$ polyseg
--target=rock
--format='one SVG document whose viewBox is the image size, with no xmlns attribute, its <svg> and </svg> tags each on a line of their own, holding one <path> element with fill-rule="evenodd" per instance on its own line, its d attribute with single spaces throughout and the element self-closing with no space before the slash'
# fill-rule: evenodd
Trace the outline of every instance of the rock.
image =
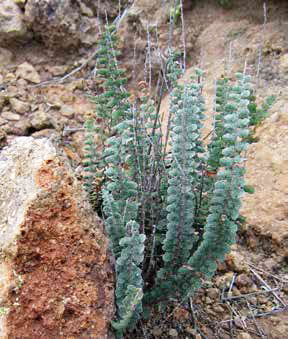
<svg viewBox="0 0 288 339">
<path fill-rule="evenodd" d="M 35 69 L 30 63 L 26 62 L 24 62 L 18 66 L 16 72 L 16 76 L 17 78 L 21 78 L 37 84 L 40 83 L 40 77 L 38 73 Z"/>
<path fill-rule="evenodd" d="M 7 73 L 5 76 L 4 81 L 5 83 L 9 83 L 11 86 L 12 82 L 14 84 L 16 80 L 16 77 L 14 73 Z"/>
<path fill-rule="evenodd" d="M 14 0 L 14 1 L 20 8 L 24 9 L 25 7 L 26 0 Z"/>
<path fill-rule="evenodd" d="M 279 122 L 280 116 L 279 112 L 276 112 L 270 116 L 269 119 L 271 123 L 276 123 L 278 120 Z"/>
<path fill-rule="evenodd" d="M 1 129 L 0 130 L 0 149 L 4 147 L 6 144 L 7 139 L 7 135 L 6 132 Z"/>
<path fill-rule="evenodd" d="M 44 129 L 37 131 L 30 135 L 33 137 L 36 138 L 47 138 L 54 137 L 55 133 L 56 134 L 58 133 L 53 129 Z M 55 137 L 58 138 L 56 137 L 60 138 L 61 137 L 56 135 Z"/>
<path fill-rule="evenodd" d="M 19 78 L 16 82 L 17 87 L 26 87 L 28 83 L 25 79 L 20 78 L 20 80 Z"/>
<path fill-rule="evenodd" d="M 245 263 L 245 259 L 239 252 L 235 251 L 231 251 L 230 253 L 226 255 L 225 262 L 229 270 L 234 271 L 239 273 L 244 272 L 248 272 L 249 270 L 249 266 Z"/>
<path fill-rule="evenodd" d="M 229 287 L 230 284 L 232 279 L 233 279 L 234 273 L 232 272 L 228 272 L 226 273 L 222 276 L 220 276 L 216 277 L 216 285 L 217 287 L 221 287 L 221 288 L 225 285 L 227 287 Z"/>
<path fill-rule="evenodd" d="M 34 139 L 30 137 L 15 138 L 10 146 L 3 149 L 0 155 L 0 203 L 0 247 L 1 251 L 0 264 L 1 279 L 0 284 L 0 296 L 2 315 L 0 319 L 0 338 L 7 338 L 93 338 L 101 339 L 107 337 L 108 328 L 114 312 L 113 295 L 113 277 L 107 254 L 108 241 L 104 235 L 101 221 L 93 212 L 80 185 L 66 160 L 48 138 Z"/>
<path fill-rule="evenodd" d="M 89 17 L 93 17 L 94 14 L 92 9 L 88 7 L 85 3 L 81 2 L 80 3 L 80 10 L 82 14 Z"/>
<path fill-rule="evenodd" d="M 176 330 L 172 328 L 172 329 L 169 330 L 169 336 L 174 337 L 178 337 L 178 333 L 177 330 Z"/>
<path fill-rule="evenodd" d="M 94 44 L 97 40 L 99 29 L 99 20 L 95 17 L 89 17 L 87 16 L 89 5 L 84 1 L 62 0 L 61 2 L 53 0 L 28 0 L 25 9 L 25 18 L 30 24 L 32 29 L 37 35 L 41 37 L 42 41 L 47 47 L 55 49 L 72 47 L 76 47 L 81 44 L 88 45 Z M 83 2 L 87 9 L 85 14 L 79 10 L 79 5 Z"/>
<path fill-rule="evenodd" d="M 1 117 L 7 120 L 12 121 L 19 121 L 20 119 L 20 115 L 15 113 L 13 113 L 9 111 L 4 111 L 3 113 L 2 111 Z"/>
<path fill-rule="evenodd" d="M 74 111 L 73 107 L 72 107 L 68 105 L 64 105 L 62 106 L 60 111 L 62 115 L 66 117 L 71 118 L 74 116 Z"/>
<path fill-rule="evenodd" d="M 156 326 L 154 328 L 153 326 L 152 332 L 155 337 L 159 337 L 161 336 L 163 331 L 162 330 L 160 327 Z"/>
<path fill-rule="evenodd" d="M 51 127 L 51 123 L 50 118 L 47 113 L 44 110 L 40 109 L 34 112 L 33 113 L 31 117 L 31 125 L 37 130 L 39 130 Z"/>
<path fill-rule="evenodd" d="M 15 131 L 13 134 L 22 136 L 27 135 L 28 135 L 29 131 L 29 130 L 31 127 L 31 123 L 29 119 L 30 118 L 24 117 L 20 117 L 22 118 L 13 125 L 13 127 L 17 130 L 16 134 Z"/>
<path fill-rule="evenodd" d="M 237 335 L 237 339 L 252 339 L 251 335 L 247 332 L 241 332 Z"/>
<path fill-rule="evenodd" d="M 15 98 L 11 98 L 9 101 L 12 107 L 17 113 L 22 114 L 28 111 L 30 107 L 30 104 L 21 100 Z"/>
<path fill-rule="evenodd" d="M 189 311 L 184 308 L 180 307 L 177 307 L 173 312 L 173 318 L 178 321 L 188 320 L 190 316 L 190 315 Z"/>
<path fill-rule="evenodd" d="M 194 336 L 193 338 L 197 336 L 198 334 L 195 328 L 194 330 L 192 327 L 188 326 L 185 328 L 185 332 L 186 332 Z"/>
<path fill-rule="evenodd" d="M 0 92 L 0 109 L 2 109 L 5 105 L 7 102 L 7 98 L 5 94 L 3 95 L 4 94 Z"/>
<path fill-rule="evenodd" d="M 8 49 L 2 48 L 0 46 L 0 67 L 2 67 L 11 64 L 12 60 L 13 60 L 13 56 L 12 51 L 11 53 Z M 1 0 L 0 0 L 0 4 L 1 4 Z"/>
<path fill-rule="evenodd" d="M 215 301 L 215 300 L 219 298 L 219 289 L 215 288 L 208 288 L 207 291 L 207 296 Z"/>
<path fill-rule="evenodd" d="M 61 66 L 52 66 L 47 68 L 48 72 L 52 74 L 54 76 L 58 76 L 63 75 L 67 72 L 69 67 L 67 65 L 63 65 Z"/>
<path fill-rule="evenodd" d="M 285 73 L 288 73 L 288 53 L 287 53 L 283 55 L 282 55 L 280 59 L 280 70 Z"/>
<path fill-rule="evenodd" d="M 23 15 L 21 10 L 13 0 L 0 0 L 0 42 L 11 40 L 17 38 L 22 37 L 26 34 L 27 30 L 26 26 L 23 20 Z"/>
<path fill-rule="evenodd" d="M 236 278 L 235 283 L 238 288 L 250 286 L 252 285 L 252 282 L 250 278 L 247 274 L 241 273 L 243 274 L 238 275 Z"/>
</svg>

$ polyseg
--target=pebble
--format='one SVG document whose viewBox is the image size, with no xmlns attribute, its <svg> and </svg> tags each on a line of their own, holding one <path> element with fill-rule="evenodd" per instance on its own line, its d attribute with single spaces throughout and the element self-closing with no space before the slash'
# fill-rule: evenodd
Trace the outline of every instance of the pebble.
<svg viewBox="0 0 288 339">
<path fill-rule="evenodd" d="M 10 100 L 9 101 L 12 107 L 17 113 L 22 114 L 26 112 L 30 109 L 30 104 L 21 100 L 14 98 L 10 98 Z"/>
<path fill-rule="evenodd" d="M 31 120 L 31 124 L 34 128 L 38 130 L 43 129 L 49 127 L 51 123 L 50 122 L 49 116 L 47 114 L 44 110 L 38 110 L 34 112 Z"/>
<path fill-rule="evenodd" d="M 207 290 L 207 296 L 210 298 L 215 300 L 216 299 L 219 297 L 219 290 L 216 288 L 210 288 L 208 289 Z"/>
<path fill-rule="evenodd" d="M 74 110 L 71 106 L 67 105 L 64 105 L 62 106 L 60 111 L 62 115 L 68 117 L 68 118 L 72 118 L 74 115 Z"/>
<path fill-rule="evenodd" d="M 237 339 L 252 339 L 251 335 L 249 333 L 245 332 L 240 332 L 237 337 Z"/>
<path fill-rule="evenodd" d="M 18 66 L 16 72 L 16 76 L 17 78 L 21 78 L 37 84 L 41 82 L 40 77 L 34 66 L 27 62 L 24 62 Z"/>
<path fill-rule="evenodd" d="M 6 111 L 2 113 L 1 116 L 3 118 L 10 121 L 19 121 L 20 119 L 20 115 L 18 114 L 7 111 Z"/>
<path fill-rule="evenodd" d="M 241 254 L 234 251 L 233 251 L 226 255 L 225 261 L 229 270 L 234 271 L 239 273 L 244 272 L 248 272 L 249 268 L 247 264 L 245 262 L 244 258 Z"/>
<path fill-rule="evenodd" d="M 236 278 L 235 283 L 238 288 L 250 286 L 252 283 L 252 282 L 248 275 L 243 273 L 239 275 Z"/>
<path fill-rule="evenodd" d="M 160 327 L 156 326 L 152 329 L 153 336 L 154 335 L 156 337 L 158 337 L 162 335 L 162 329 Z"/>
<path fill-rule="evenodd" d="M 172 337 L 178 337 L 178 332 L 174 329 L 173 328 L 169 330 L 169 335 Z"/>
</svg>

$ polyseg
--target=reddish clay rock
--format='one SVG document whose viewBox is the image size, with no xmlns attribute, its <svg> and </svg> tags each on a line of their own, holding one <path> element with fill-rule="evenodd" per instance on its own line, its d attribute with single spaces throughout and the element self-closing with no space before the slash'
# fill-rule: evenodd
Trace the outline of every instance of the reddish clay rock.
<svg viewBox="0 0 288 339">
<path fill-rule="evenodd" d="M 113 299 L 113 276 L 107 253 L 107 240 L 103 232 L 102 225 L 89 206 L 82 190 L 66 160 L 47 138 L 35 139 L 31 137 L 15 138 L 11 145 L 3 150 L 0 155 L 0 207 L 0 270 L 1 274 L 0 289 L 0 338 L 107 338 L 109 324 L 114 312 Z"/>
</svg>

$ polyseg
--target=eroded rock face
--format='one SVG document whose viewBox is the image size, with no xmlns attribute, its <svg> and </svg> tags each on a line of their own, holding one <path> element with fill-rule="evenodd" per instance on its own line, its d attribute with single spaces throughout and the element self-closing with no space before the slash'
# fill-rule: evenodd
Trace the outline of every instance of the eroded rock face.
<svg viewBox="0 0 288 339">
<path fill-rule="evenodd" d="M 82 190 L 65 158 L 60 155 L 58 151 L 48 139 L 34 139 L 30 137 L 21 137 L 15 139 L 10 146 L 2 150 L 0 157 L 0 275 L 0 305 L 1 309 L 0 324 L 0 338 L 107 338 L 107 329 L 113 314 L 113 275 L 107 256 L 107 240 L 103 233 L 101 222 L 93 213 L 83 194 Z"/>
<path fill-rule="evenodd" d="M 26 26 L 23 20 L 23 15 L 21 10 L 13 0 L 0 0 L 0 42 L 10 40 L 15 38 L 22 37 L 26 34 L 27 30 Z"/>
<path fill-rule="evenodd" d="M 41 38 L 44 44 L 50 48 L 54 49 L 59 48 L 76 47 L 80 44 L 90 45 L 95 43 L 97 39 L 99 23 L 96 17 L 92 17 L 93 11 L 88 7 L 80 1 L 64 0 L 60 1 L 56 0 L 28 0 L 25 9 L 25 19 L 29 22 L 34 34 Z"/>
</svg>

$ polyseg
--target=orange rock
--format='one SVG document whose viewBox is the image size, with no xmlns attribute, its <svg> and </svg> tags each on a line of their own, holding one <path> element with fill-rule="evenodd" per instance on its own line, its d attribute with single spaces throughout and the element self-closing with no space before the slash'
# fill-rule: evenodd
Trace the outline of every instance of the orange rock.
<svg viewBox="0 0 288 339">
<path fill-rule="evenodd" d="M 0 301 L 7 312 L 0 318 L 0 338 L 107 338 L 109 324 L 114 314 L 113 285 L 113 276 L 107 253 L 107 240 L 103 232 L 102 225 L 85 199 L 85 194 L 64 157 L 60 156 L 57 150 L 48 139 L 15 138 L 13 144 L 2 151 L 0 162 L 1 175 L 0 184 L 2 188 L 0 194 L 1 207 L 0 220 L 0 247 L 2 254 L 0 261 L 1 280 L 0 285 Z"/>
</svg>

